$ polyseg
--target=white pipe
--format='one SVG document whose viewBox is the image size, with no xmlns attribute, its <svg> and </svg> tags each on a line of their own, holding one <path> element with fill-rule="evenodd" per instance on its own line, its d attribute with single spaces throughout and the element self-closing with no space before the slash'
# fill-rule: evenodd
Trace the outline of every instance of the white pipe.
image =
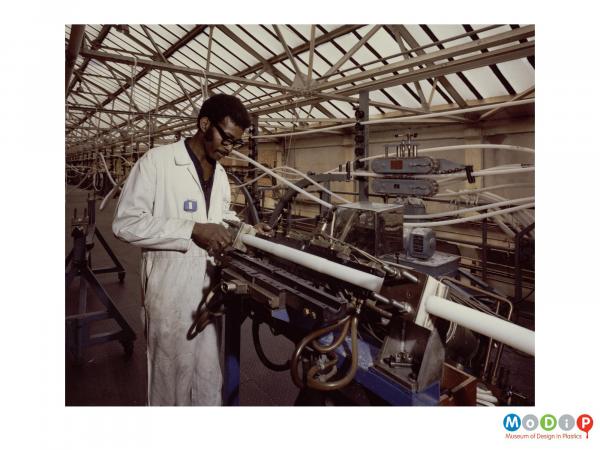
<svg viewBox="0 0 600 450">
<path fill-rule="evenodd" d="M 109 170 L 108 169 L 105 159 L 102 153 L 100 152 L 97 153 L 99 154 L 109 179 L 113 185 L 114 186 L 118 185 L 112 177 Z"/>
<path fill-rule="evenodd" d="M 532 172 L 536 171 L 534 165 L 529 167 L 518 167 L 506 169 L 497 169 L 493 168 L 477 171 L 471 172 L 474 177 L 481 176 L 504 175 L 511 174 Z M 465 179 L 466 175 L 460 173 L 445 175 L 415 175 L 414 178 L 443 178 L 437 182 L 449 181 L 448 180 L 457 178 L 461 179 Z"/>
<path fill-rule="evenodd" d="M 524 226 L 527 226 L 531 224 L 535 219 L 534 214 L 529 211 L 525 210 L 519 212 L 518 215 L 524 217 Z M 507 199 L 495 193 L 486 193 L 481 195 L 484 198 L 492 199 L 492 201 L 502 201 Z"/>
<path fill-rule="evenodd" d="M 353 123 L 349 123 L 347 124 L 327 127 L 309 130 L 304 131 L 284 133 L 270 134 L 263 134 L 251 136 L 252 139 L 271 137 L 269 138 L 277 138 L 291 136 L 310 134 L 321 132 L 325 132 L 347 128 L 353 127 L 356 125 Z"/>
<path fill-rule="evenodd" d="M 436 147 L 422 149 L 418 149 L 418 153 L 431 153 L 443 151 L 463 149 L 471 149 L 475 148 L 480 149 L 501 149 L 519 151 L 534 154 L 534 149 L 518 146 L 495 144 L 469 144 L 465 145 L 459 145 Z M 371 156 L 359 159 L 359 161 L 368 161 L 382 158 L 386 158 L 385 153 L 377 155 Z M 387 158 L 394 157 L 393 151 L 389 151 Z"/>
<path fill-rule="evenodd" d="M 361 122 L 361 124 L 368 125 L 386 123 L 396 123 L 429 118 L 474 112 L 492 109 L 499 107 L 501 108 L 509 106 L 516 106 L 535 102 L 535 98 L 528 99 L 500 103 L 456 110 L 445 111 L 418 115 L 414 116 L 383 119 L 378 119 Z"/>
<path fill-rule="evenodd" d="M 532 154 L 535 154 L 535 150 L 531 148 L 519 146 L 502 144 L 469 144 L 467 145 L 461 145 L 445 146 L 432 148 L 418 149 L 418 153 L 430 153 L 450 150 L 461 149 L 498 149 L 509 150 Z"/>
<path fill-rule="evenodd" d="M 535 98 L 528 98 L 530 99 L 519 100 L 468 108 L 456 110 L 451 110 L 432 113 L 401 117 L 382 119 L 377 119 L 359 122 L 362 125 L 369 125 L 385 123 L 398 123 L 437 117 L 468 113 L 512 106 L 516 106 L 535 102 Z M 277 138 L 289 136 L 303 135 L 342 129 L 345 128 L 354 127 L 355 123 L 346 124 L 316 129 L 304 131 L 276 134 L 261 134 L 250 137 L 253 139 L 262 138 Z"/>
<path fill-rule="evenodd" d="M 510 205 L 516 205 L 531 202 L 536 198 L 534 197 L 519 198 L 521 199 L 508 200 L 502 201 L 495 203 L 467 208 L 457 210 L 453 210 L 437 213 L 421 215 L 405 215 L 404 218 L 413 219 L 430 219 L 449 216 L 460 215 L 468 212 L 472 212 L 500 207 Z"/>
<path fill-rule="evenodd" d="M 246 245 L 254 247 L 274 255 L 319 272 L 375 292 L 379 292 L 383 283 L 383 278 L 335 263 L 323 258 L 289 247 L 279 244 L 273 243 L 255 236 L 246 234 L 241 236 L 242 242 Z"/>
<path fill-rule="evenodd" d="M 414 228 L 415 227 L 433 227 L 440 226 L 451 225 L 473 221 L 505 214 L 512 212 L 517 211 L 528 208 L 534 207 L 536 203 L 528 203 L 523 205 L 512 207 L 482 214 L 480 214 L 463 218 L 442 221 L 424 222 L 415 223 L 409 222 L 404 222 L 404 227 Z"/>
<path fill-rule="evenodd" d="M 521 210 L 516 213 L 511 219 L 514 221 L 515 218 L 518 224 L 514 227 L 519 231 L 528 226 L 536 220 L 532 212 L 528 210 Z M 490 193 L 483 193 L 482 196 L 484 198 L 492 199 L 492 201 L 497 200 L 504 200 L 504 197 L 496 194 Z M 531 237 L 535 238 L 534 230 L 531 230 Z"/>
<path fill-rule="evenodd" d="M 489 169 L 472 172 L 473 177 L 477 177 L 512 174 L 534 172 L 536 168 L 532 166 L 530 167 L 522 167 L 510 169 L 503 169 L 493 170 Z M 457 173 L 448 175 L 442 174 L 435 174 L 411 175 L 412 178 L 421 179 L 431 179 L 437 181 L 438 183 L 451 182 L 458 182 L 466 180 L 466 175 Z M 354 171 L 349 173 L 355 177 L 383 178 L 389 176 L 387 175 L 366 171 Z M 326 173 L 347 173 L 344 171 L 340 172 L 336 169 Z"/>
<path fill-rule="evenodd" d="M 311 194 L 295 185 L 266 167 L 243 154 L 236 151 L 237 150 L 232 150 L 232 154 L 259 168 L 270 175 L 282 182 L 289 187 L 294 190 L 301 194 L 330 209 L 334 206 L 333 205 Z"/>
<path fill-rule="evenodd" d="M 100 211 L 103 211 L 108 200 L 114 196 L 118 190 L 119 190 L 126 180 L 127 179 L 123 179 L 120 183 L 114 186 L 113 187 L 109 193 L 105 196 L 100 205 L 99 208 Z"/>
<path fill-rule="evenodd" d="M 490 337 L 507 345 L 531 355 L 535 355 L 535 333 L 532 331 L 505 320 L 499 318 L 450 301 L 440 297 L 433 295 L 427 298 L 425 307 L 427 312 L 438 317 L 442 318 L 479 333 Z"/>
<path fill-rule="evenodd" d="M 514 183 L 510 184 L 504 184 L 486 187 L 484 188 L 470 189 L 458 191 L 456 192 L 448 190 L 450 192 L 438 194 L 434 198 L 452 197 L 466 195 L 495 190 L 507 188 L 529 187 L 533 187 L 535 185 L 532 183 Z"/>
<path fill-rule="evenodd" d="M 281 169 L 287 169 L 299 175 L 309 181 L 309 182 L 320 190 L 339 200 L 344 203 L 350 203 L 350 201 L 342 197 L 327 189 L 323 186 L 318 183 L 304 173 L 292 167 L 285 166 Z"/>
</svg>

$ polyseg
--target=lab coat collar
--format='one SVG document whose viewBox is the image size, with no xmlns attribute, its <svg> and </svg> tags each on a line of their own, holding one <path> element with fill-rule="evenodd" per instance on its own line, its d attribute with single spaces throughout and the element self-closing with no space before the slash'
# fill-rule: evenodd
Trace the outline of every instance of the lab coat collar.
<svg viewBox="0 0 600 450">
<path fill-rule="evenodd" d="M 174 144 L 175 146 L 174 157 L 176 165 L 189 165 L 188 170 L 190 174 L 200 189 L 201 189 L 201 185 L 195 168 L 191 159 L 189 155 L 183 139 Z M 215 172 L 213 176 L 217 179 L 217 173 L 225 174 L 225 171 L 221 164 L 217 161 L 215 165 Z M 211 204 L 212 202 L 212 194 L 211 196 Z"/>
<path fill-rule="evenodd" d="M 192 162 L 185 146 L 184 139 L 182 139 L 174 144 L 175 148 L 174 155 L 175 163 L 178 165 L 187 165 L 192 164 Z"/>
<path fill-rule="evenodd" d="M 193 164 L 191 159 L 186 148 L 184 140 L 182 139 L 174 144 L 175 146 L 174 157 L 176 165 L 191 165 Z M 215 171 L 219 171 L 224 172 L 224 169 L 221 164 L 217 160 L 215 167 Z"/>
</svg>

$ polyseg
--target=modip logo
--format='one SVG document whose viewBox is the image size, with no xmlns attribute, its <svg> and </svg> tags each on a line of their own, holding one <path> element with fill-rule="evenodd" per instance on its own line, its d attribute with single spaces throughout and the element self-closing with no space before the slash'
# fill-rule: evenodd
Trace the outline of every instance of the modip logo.
<svg viewBox="0 0 600 450">
<path fill-rule="evenodd" d="M 567 433 L 576 426 L 580 430 L 586 434 L 586 438 L 589 438 L 589 432 L 593 426 L 593 418 L 588 414 L 581 414 L 575 419 L 571 414 L 564 414 L 560 416 L 555 416 L 551 414 L 544 414 L 539 418 L 532 414 L 527 414 L 522 418 L 516 414 L 510 413 L 505 416 L 503 420 L 503 425 L 506 430 L 511 433 L 506 436 L 511 438 L 554 439 L 581 439 L 583 435 L 575 433 Z M 522 433 L 513 435 L 511 434 L 521 430 Z"/>
</svg>

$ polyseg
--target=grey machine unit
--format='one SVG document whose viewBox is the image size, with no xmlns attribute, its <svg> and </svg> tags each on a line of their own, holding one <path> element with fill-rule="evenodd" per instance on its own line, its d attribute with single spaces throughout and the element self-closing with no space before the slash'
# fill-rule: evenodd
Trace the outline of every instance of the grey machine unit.
<svg viewBox="0 0 600 450">
<path fill-rule="evenodd" d="M 404 228 L 404 203 L 392 203 L 388 204 L 365 202 L 356 202 L 338 206 L 335 219 L 333 237 L 359 248 L 386 261 L 398 263 L 415 269 L 433 276 L 452 275 L 458 270 L 459 256 L 436 251 L 436 244 L 434 231 L 428 228 Z"/>
<path fill-rule="evenodd" d="M 428 259 L 432 257 L 436 250 L 436 241 L 434 231 L 430 228 L 413 228 L 408 235 L 408 242 L 406 246 L 407 254 L 412 257 L 422 259 Z"/>
</svg>

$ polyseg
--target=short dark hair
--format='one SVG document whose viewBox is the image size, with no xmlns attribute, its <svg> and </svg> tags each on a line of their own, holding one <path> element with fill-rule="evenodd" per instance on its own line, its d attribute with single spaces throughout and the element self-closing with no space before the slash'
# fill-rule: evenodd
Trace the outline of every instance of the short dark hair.
<svg viewBox="0 0 600 450">
<path fill-rule="evenodd" d="M 229 117 L 235 124 L 244 130 L 250 126 L 251 122 L 247 109 L 237 97 L 230 95 L 229 94 L 216 94 L 207 99 L 202 105 L 197 118 L 197 125 L 200 129 L 200 118 L 207 117 L 213 123 L 220 123 L 225 117 Z"/>
</svg>

